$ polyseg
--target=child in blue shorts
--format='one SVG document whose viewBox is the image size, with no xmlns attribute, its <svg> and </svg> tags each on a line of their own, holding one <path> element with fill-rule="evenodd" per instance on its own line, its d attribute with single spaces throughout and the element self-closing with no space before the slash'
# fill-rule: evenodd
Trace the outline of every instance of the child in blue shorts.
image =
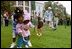
<svg viewBox="0 0 72 49">
<path fill-rule="evenodd" d="M 13 30 L 12 34 L 13 38 L 12 36 L 13 40 L 13 41 L 10 47 L 11 48 L 13 48 L 16 44 L 15 43 L 17 34 L 16 29 L 17 22 L 17 18 L 19 14 L 22 14 L 22 11 L 17 7 L 13 15 L 12 16 L 12 20 Z"/>
</svg>

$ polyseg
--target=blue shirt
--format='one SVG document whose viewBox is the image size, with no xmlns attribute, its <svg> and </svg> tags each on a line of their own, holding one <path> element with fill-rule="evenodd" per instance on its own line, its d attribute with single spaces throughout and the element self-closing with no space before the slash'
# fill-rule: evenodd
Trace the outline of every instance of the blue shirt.
<svg viewBox="0 0 72 49">
<path fill-rule="evenodd" d="M 44 17 L 50 19 L 48 18 L 53 18 L 53 12 L 52 11 L 48 11 L 48 9 L 45 13 Z"/>
</svg>

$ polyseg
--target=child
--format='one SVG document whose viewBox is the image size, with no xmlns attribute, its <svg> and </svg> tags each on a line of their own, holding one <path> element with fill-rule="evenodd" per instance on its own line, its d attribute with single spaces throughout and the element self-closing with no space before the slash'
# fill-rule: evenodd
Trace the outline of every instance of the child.
<svg viewBox="0 0 72 49">
<path fill-rule="evenodd" d="M 12 34 L 13 38 L 12 36 L 13 41 L 10 47 L 11 48 L 13 48 L 16 44 L 15 45 L 16 37 L 16 33 L 17 35 L 16 28 L 17 22 L 18 14 L 22 14 L 22 11 L 17 7 L 12 16 L 12 20 L 13 30 Z"/>
<path fill-rule="evenodd" d="M 30 19 L 31 21 L 30 13 L 26 10 L 24 10 L 24 16 L 23 14 L 24 20 L 28 21 L 26 22 L 30 21 L 31 23 Z M 30 41 L 28 41 L 29 46 L 32 47 L 32 43 L 31 45 Z"/>
<path fill-rule="evenodd" d="M 16 30 L 18 34 L 17 46 L 19 49 L 24 41 L 23 40 L 22 34 L 23 32 L 22 33 L 22 28 L 21 28 L 23 24 L 23 19 L 22 15 L 18 15 L 19 17 L 18 16 L 17 21 Z"/>
<path fill-rule="evenodd" d="M 26 15 L 26 13 L 24 13 L 25 15 L 24 16 L 24 22 L 22 23 L 18 23 L 16 27 L 17 29 L 18 34 L 21 34 L 19 35 L 20 37 L 18 38 L 17 45 L 19 49 L 22 45 L 22 43 L 24 43 L 26 48 L 29 48 L 27 47 L 32 46 L 29 39 L 30 33 L 29 29 L 30 27 L 34 27 L 30 21 L 30 17 Z M 26 12 L 26 11 L 25 10 L 25 12 Z M 20 18 L 19 17 L 19 19 L 20 19 Z M 19 21 L 18 20 L 18 22 L 19 22 Z M 22 35 L 23 36 L 21 36 L 21 35 Z"/>
<path fill-rule="evenodd" d="M 42 35 L 41 30 L 42 32 L 43 22 L 41 19 L 40 14 L 39 13 L 38 19 L 38 23 L 37 28 L 38 32 L 37 35 L 40 36 Z"/>
</svg>

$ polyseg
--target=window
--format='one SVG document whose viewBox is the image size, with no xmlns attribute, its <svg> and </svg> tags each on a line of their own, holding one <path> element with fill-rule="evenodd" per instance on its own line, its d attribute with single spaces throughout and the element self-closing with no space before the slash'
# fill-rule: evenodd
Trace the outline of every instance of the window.
<svg viewBox="0 0 72 49">
<path fill-rule="evenodd" d="M 23 5 L 23 1 L 18 1 L 18 5 Z"/>
<path fill-rule="evenodd" d="M 29 1 L 25 1 L 25 6 L 29 6 Z"/>
</svg>

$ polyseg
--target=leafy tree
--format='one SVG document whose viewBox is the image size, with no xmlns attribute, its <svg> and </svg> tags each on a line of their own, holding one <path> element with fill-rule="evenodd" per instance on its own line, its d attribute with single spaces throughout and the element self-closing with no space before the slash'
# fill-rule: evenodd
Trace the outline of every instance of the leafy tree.
<svg viewBox="0 0 72 49">
<path fill-rule="evenodd" d="M 44 6 L 45 8 L 46 11 L 50 5 L 51 7 L 52 1 L 49 1 L 44 3 L 46 5 Z"/>
<path fill-rule="evenodd" d="M 14 7 L 12 7 L 12 2 L 14 1 L 1 1 L 1 12 L 3 15 L 4 11 L 5 10 L 7 10 L 10 14 L 14 9 Z"/>
</svg>

